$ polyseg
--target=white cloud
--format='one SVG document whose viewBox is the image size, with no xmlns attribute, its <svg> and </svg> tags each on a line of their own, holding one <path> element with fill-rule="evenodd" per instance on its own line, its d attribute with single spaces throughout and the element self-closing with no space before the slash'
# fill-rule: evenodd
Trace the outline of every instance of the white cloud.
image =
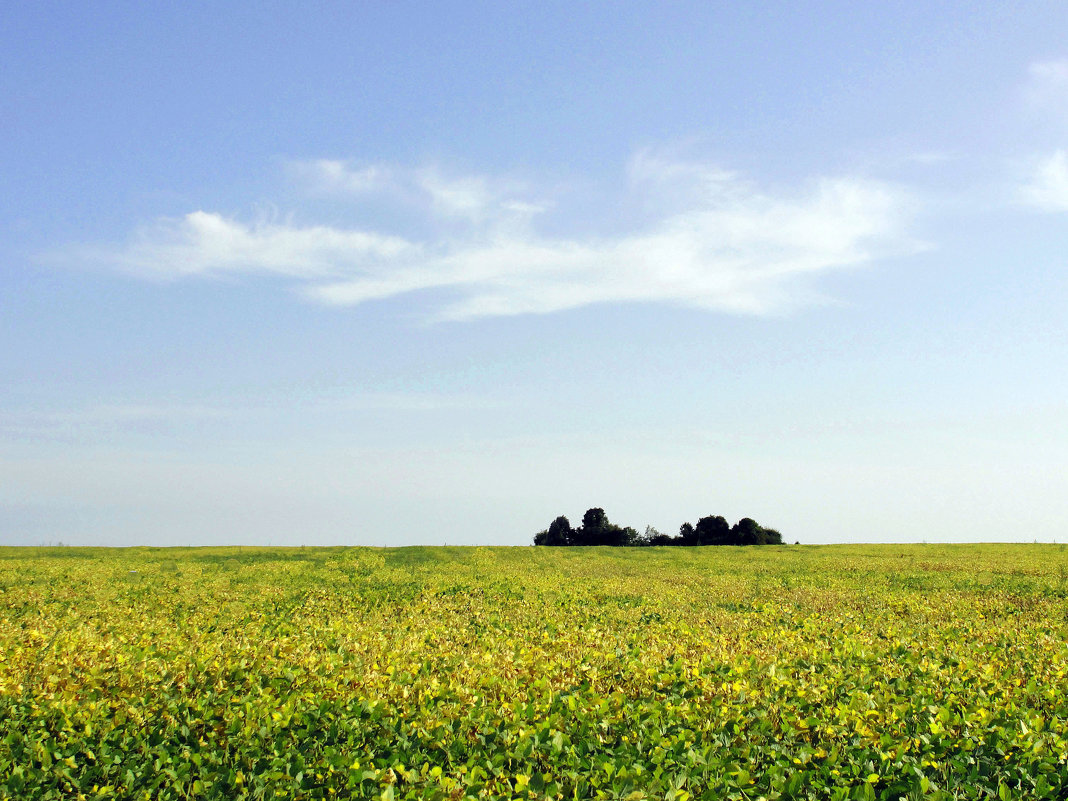
<svg viewBox="0 0 1068 801">
<path fill-rule="evenodd" d="M 1029 181 L 1021 190 L 1021 197 L 1027 203 L 1045 211 L 1058 212 L 1068 211 L 1068 151 L 1058 150 L 1039 164 L 1035 169 Z"/>
<path fill-rule="evenodd" d="M 212 212 L 194 211 L 178 219 L 164 219 L 136 232 L 126 247 L 120 249 L 96 248 L 76 248 L 69 255 L 77 260 L 104 264 L 142 277 L 172 279 L 195 275 L 221 275 L 229 273 L 259 273 L 310 279 L 346 275 L 374 262 L 395 260 L 419 248 L 401 238 L 378 233 L 348 230 L 325 226 L 300 227 L 275 223 L 245 224 Z"/>
<path fill-rule="evenodd" d="M 607 236 L 550 237 L 538 234 L 530 224 L 549 207 L 542 199 L 526 197 L 521 184 L 478 176 L 446 176 L 438 169 L 410 170 L 322 161 L 298 165 L 310 185 L 343 193 L 388 193 L 404 199 L 444 227 L 445 232 L 411 240 L 374 230 L 272 223 L 249 225 L 203 210 L 141 230 L 125 248 L 75 253 L 147 277 L 234 274 L 269 274 L 296 279 L 305 297 L 330 305 L 352 305 L 426 289 L 445 290 L 447 296 L 431 317 L 458 320 L 489 316 L 550 312 L 606 302 L 661 302 L 729 312 L 770 313 L 812 298 L 811 279 L 828 272 L 857 267 L 882 256 L 916 249 L 902 231 L 909 203 L 898 188 L 858 178 L 824 178 L 802 192 L 770 193 L 715 165 L 672 161 L 644 152 L 631 161 L 630 174 L 634 190 L 654 200 L 659 213 L 644 227 Z"/>
<path fill-rule="evenodd" d="M 1068 59 L 1035 62 L 1029 66 L 1029 78 L 1026 88 L 1026 95 L 1029 102 L 1039 109 L 1057 111 L 1068 115 Z"/>
<path fill-rule="evenodd" d="M 520 182 L 473 175 L 453 175 L 436 166 L 409 169 L 380 165 L 357 165 L 348 161 L 320 159 L 320 160 L 290 162 L 289 171 L 308 191 L 323 195 L 359 197 L 387 194 L 412 204 L 427 206 L 431 212 L 446 218 L 464 219 L 476 223 L 513 218 L 527 218 L 544 210 L 546 205 L 526 198 L 527 188 Z"/>
<path fill-rule="evenodd" d="M 431 169 L 420 173 L 418 184 L 430 197 L 435 211 L 441 214 L 466 218 L 476 221 L 482 220 L 496 208 L 500 208 L 500 202 L 489 186 L 487 180 L 481 177 L 465 177 L 457 179 L 450 179 L 443 176 L 436 170 Z"/>
<path fill-rule="evenodd" d="M 381 190 L 392 182 L 393 178 L 388 169 L 381 165 L 354 166 L 343 160 L 319 159 L 307 161 L 292 161 L 287 166 L 291 175 L 307 189 L 315 193 L 328 194 L 364 194 Z"/>
</svg>

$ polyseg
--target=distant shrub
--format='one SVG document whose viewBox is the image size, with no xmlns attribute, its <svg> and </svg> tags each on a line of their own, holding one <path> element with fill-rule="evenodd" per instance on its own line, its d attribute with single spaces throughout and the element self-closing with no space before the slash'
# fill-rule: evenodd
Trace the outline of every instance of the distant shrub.
<svg viewBox="0 0 1068 801">
<path fill-rule="evenodd" d="M 621 527 L 610 522 L 603 508 L 593 507 L 584 512 L 581 527 L 573 530 L 567 517 L 560 515 L 546 529 L 534 535 L 534 545 L 560 546 L 615 546 L 619 547 L 737 545 L 781 545 L 784 541 L 779 530 L 763 527 L 750 517 L 742 518 L 732 527 L 723 516 L 711 515 L 700 518 L 696 525 L 686 522 L 680 526 L 679 535 L 674 537 L 660 532 L 651 526 L 646 527 L 644 534 L 640 534 L 632 527 Z"/>
</svg>

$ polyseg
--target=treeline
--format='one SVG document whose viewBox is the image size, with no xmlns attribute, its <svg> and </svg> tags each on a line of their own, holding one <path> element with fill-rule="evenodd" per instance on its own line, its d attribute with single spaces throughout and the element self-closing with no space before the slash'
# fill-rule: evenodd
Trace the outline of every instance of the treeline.
<svg viewBox="0 0 1068 801">
<path fill-rule="evenodd" d="M 534 545 L 561 546 L 682 546 L 783 544 L 782 535 L 777 530 L 763 527 L 750 517 L 743 518 L 732 526 L 722 516 L 712 515 L 701 518 L 695 524 L 683 523 L 677 536 L 662 533 L 649 526 L 642 535 L 631 527 L 623 527 L 610 523 L 602 508 L 587 509 L 579 528 L 573 528 L 566 516 L 558 516 L 547 529 L 534 535 Z"/>
</svg>

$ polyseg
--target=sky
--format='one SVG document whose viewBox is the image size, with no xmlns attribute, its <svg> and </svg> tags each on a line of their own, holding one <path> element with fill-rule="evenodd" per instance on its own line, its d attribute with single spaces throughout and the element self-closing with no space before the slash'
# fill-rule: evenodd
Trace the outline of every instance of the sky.
<svg viewBox="0 0 1068 801">
<path fill-rule="evenodd" d="M 889 4 L 801 3 L 64 3 L 7 3 L 0 28 L 0 545 L 524 545 L 560 513 L 575 522 L 597 505 L 616 523 L 671 533 L 707 514 L 753 518 L 798 542 L 1068 541 L 1068 12 L 1061 2 Z"/>
</svg>

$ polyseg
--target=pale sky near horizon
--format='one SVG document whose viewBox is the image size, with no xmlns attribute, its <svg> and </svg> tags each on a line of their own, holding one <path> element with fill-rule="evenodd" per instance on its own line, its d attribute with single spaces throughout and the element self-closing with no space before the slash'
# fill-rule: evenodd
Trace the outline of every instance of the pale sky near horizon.
<svg viewBox="0 0 1068 801">
<path fill-rule="evenodd" d="M 556 516 L 602 506 L 613 522 L 671 532 L 703 515 L 750 516 L 800 542 L 1068 540 L 1068 12 L 1063 3 L 680 3 L 76 4 L 5 3 L 0 32 L 0 544 L 526 544 Z"/>
</svg>

